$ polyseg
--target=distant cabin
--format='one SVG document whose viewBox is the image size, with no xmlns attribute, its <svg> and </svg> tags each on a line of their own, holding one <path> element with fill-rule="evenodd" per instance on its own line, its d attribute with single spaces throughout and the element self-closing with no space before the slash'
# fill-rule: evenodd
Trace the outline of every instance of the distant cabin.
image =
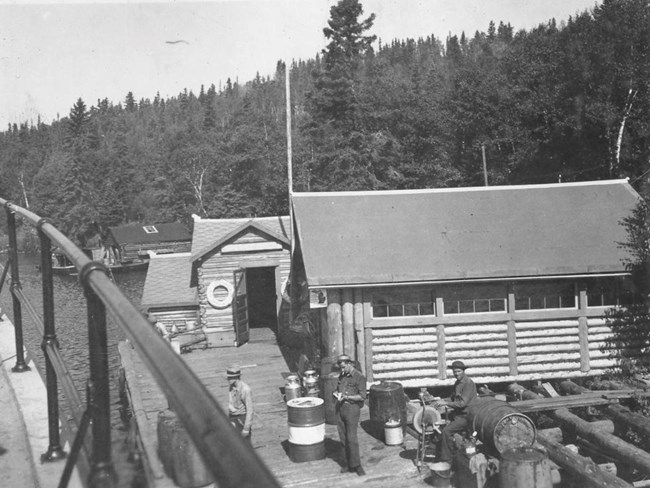
<svg viewBox="0 0 650 488">
<path fill-rule="evenodd" d="M 133 224 L 123 226 L 109 227 L 108 234 L 104 244 L 112 253 L 112 259 L 116 262 L 125 262 L 148 259 L 150 250 L 159 254 L 168 253 L 190 252 L 192 236 L 190 232 L 182 223 L 162 223 L 149 225 Z"/>
<path fill-rule="evenodd" d="M 193 231 L 191 253 L 191 286 L 197 290 L 200 322 L 206 329 L 209 346 L 240 346 L 250 340 L 249 327 L 267 327 L 277 331 L 279 317 L 282 312 L 282 290 L 290 271 L 290 222 L 287 216 L 270 217 L 231 219 L 203 219 L 195 217 Z"/>
<path fill-rule="evenodd" d="M 464 360 L 474 381 L 484 383 L 597 375 L 605 373 L 616 361 L 600 349 L 611 332 L 602 316 L 608 308 L 628 304 L 635 294 L 622 261 L 628 256 L 618 244 L 628 239 L 621 220 L 629 216 L 640 198 L 626 180 L 573 183 L 469 188 L 361 192 L 295 193 L 292 200 L 297 231 L 292 276 L 305 281 L 311 296 L 323 297 L 318 304 L 311 299 L 302 303 L 318 319 L 323 357 L 346 353 L 357 359 L 370 381 L 398 381 L 407 387 L 449 385 L 455 382 L 448 367 L 453 360 Z"/>
</svg>

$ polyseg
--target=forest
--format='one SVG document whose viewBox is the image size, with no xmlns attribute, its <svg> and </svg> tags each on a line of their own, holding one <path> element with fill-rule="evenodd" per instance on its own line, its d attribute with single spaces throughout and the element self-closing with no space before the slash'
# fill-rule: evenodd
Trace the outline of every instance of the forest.
<svg viewBox="0 0 650 488">
<path fill-rule="evenodd" d="M 645 0 L 608 0 L 569 19 L 552 19 L 529 30 L 517 30 L 497 19 L 488 21 L 484 32 L 449 34 L 445 40 L 434 37 L 385 41 L 372 35 L 375 16 L 357 0 L 339 0 L 323 30 L 328 45 L 316 58 L 290 62 L 293 191 L 377 190 L 551 183 L 628 177 L 642 195 L 650 164 L 650 4 Z M 0 196 L 48 218 L 65 233 L 82 244 L 85 236 L 123 223 L 191 222 L 191 214 L 214 218 L 285 215 L 288 211 L 285 63 L 278 61 L 275 74 L 240 83 L 229 80 L 218 88 L 210 82 L 165 99 L 158 95 L 140 98 L 128 91 L 123 100 L 75 100 L 68 115 L 48 124 L 37 121 L 10 124 L 0 135 Z"/>
</svg>

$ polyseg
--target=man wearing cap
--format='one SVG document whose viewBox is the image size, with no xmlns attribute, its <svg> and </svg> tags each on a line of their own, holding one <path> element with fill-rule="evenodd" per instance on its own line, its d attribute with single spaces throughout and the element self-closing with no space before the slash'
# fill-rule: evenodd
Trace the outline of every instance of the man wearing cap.
<svg viewBox="0 0 650 488">
<path fill-rule="evenodd" d="M 361 372 L 354 368 L 352 360 L 348 355 L 343 354 L 338 356 L 338 365 L 341 370 L 336 391 L 334 395 L 338 400 L 336 405 L 337 425 L 340 440 L 344 447 L 347 465 L 343 466 L 341 472 L 356 472 L 358 476 L 364 476 L 365 472 L 362 467 L 360 461 L 359 446 L 357 433 L 360 416 L 360 410 L 363 406 L 366 398 L 366 379 Z"/>
<path fill-rule="evenodd" d="M 234 427 L 246 438 L 251 442 L 251 430 L 253 415 L 253 406 L 252 393 L 250 387 L 241 380 L 240 366 L 234 365 L 227 368 L 227 378 L 230 386 L 229 397 L 229 418 Z"/>
<path fill-rule="evenodd" d="M 451 463 L 452 458 L 451 445 L 454 434 L 466 430 L 469 425 L 467 414 L 467 407 L 477 396 L 477 390 L 473 381 L 466 375 L 465 371 L 467 368 L 462 361 L 455 361 L 451 364 L 451 368 L 456 381 L 454 385 L 454 392 L 449 400 L 439 400 L 433 403 L 434 407 L 439 408 L 444 406 L 452 410 L 451 415 L 451 422 L 443 429 L 438 452 L 438 461 Z"/>
</svg>

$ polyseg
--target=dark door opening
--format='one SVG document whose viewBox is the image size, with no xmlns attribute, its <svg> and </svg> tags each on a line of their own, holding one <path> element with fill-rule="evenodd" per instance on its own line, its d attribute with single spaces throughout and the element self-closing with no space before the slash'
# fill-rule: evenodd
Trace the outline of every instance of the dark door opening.
<svg viewBox="0 0 650 488">
<path fill-rule="evenodd" d="M 249 268 L 246 270 L 249 322 L 251 328 L 267 328 L 275 330 L 277 325 L 276 302 L 276 290 L 275 267 L 261 267 L 259 268 Z"/>
</svg>

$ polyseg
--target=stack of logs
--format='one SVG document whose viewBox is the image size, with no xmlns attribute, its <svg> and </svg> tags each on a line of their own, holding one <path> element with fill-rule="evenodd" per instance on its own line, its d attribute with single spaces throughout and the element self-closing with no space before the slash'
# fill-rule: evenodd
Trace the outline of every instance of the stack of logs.
<svg viewBox="0 0 650 488">
<path fill-rule="evenodd" d="M 650 440 L 650 419 L 632 411 L 618 403 L 618 399 L 629 398 L 635 395 L 650 396 L 646 390 L 626 390 L 619 383 L 610 382 L 599 384 L 608 387 L 607 391 L 595 391 L 584 388 L 567 379 L 559 384 L 560 393 L 568 396 L 545 397 L 516 384 L 510 385 L 508 389 L 510 394 L 522 400 L 509 403 L 523 413 L 540 412 L 550 418 L 558 427 L 537 430 L 537 442 L 548 452 L 550 460 L 572 479 L 576 486 L 611 488 L 636 487 L 650 487 L 650 481 L 629 482 L 616 475 L 616 465 L 628 471 L 634 470 L 642 477 L 650 477 L 650 454 L 618 437 L 617 433 L 629 431 L 634 432 L 641 440 Z M 606 416 L 606 420 L 588 422 L 568 410 L 575 407 L 585 407 L 593 413 L 597 407 L 601 418 Z M 575 447 L 562 445 L 569 439 L 573 440 L 582 456 Z"/>
</svg>

